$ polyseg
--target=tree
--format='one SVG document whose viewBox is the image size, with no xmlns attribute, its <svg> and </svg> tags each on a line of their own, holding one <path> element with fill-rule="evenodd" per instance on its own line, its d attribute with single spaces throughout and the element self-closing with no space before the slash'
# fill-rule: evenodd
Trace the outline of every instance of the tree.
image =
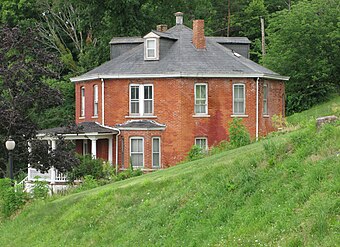
<svg viewBox="0 0 340 247">
<path fill-rule="evenodd" d="M 27 169 L 27 160 L 28 154 L 27 141 L 35 136 L 38 125 L 33 121 L 34 117 L 42 113 L 47 109 L 60 105 L 62 102 L 62 97 L 59 91 L 50 87 L 44 80 L 49 77 L 57 77 L 60 64 L 52 52 L 51 54 L 40 42 L 40 38 L 34 28 L 22 28 L 16 27 L 12 28 L 4 26 L 0 29 L 0 119 L 0 177 L 5 175 L 7 160 L 6 156 L 7 152 L 3 144 L 10 134 L 17 144 L 14 150 L 15 169 L 15 173 Z"/>
<path fill-rule="evenodd" d="M 302 1 L 297 4 L 292 6 L 291 11 L 284 10 L 275 15 L 270 21 L 268 31 L 269 46 L 267 50 L 267 54 L 264 61 L 267 66 L 277 72 L 292 77 L 286 84 L 287 104 L 287 113 L 290 114 L 310 108 L 313 105 L 327 99 L 330 94 L 334 91 L 334 86 L 338 85 L 340 76 L 340 42 L 338 1 L 334 0 L 313 0 L 311 1 Z"/>
</svg>

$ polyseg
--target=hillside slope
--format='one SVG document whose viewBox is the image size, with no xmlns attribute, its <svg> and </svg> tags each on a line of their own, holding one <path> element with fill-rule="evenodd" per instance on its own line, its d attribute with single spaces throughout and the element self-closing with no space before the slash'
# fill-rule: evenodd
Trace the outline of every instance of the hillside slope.
<svg viewBox="0 0 340 247">
<path fill-rule="evenodd" d="M 247 146 L 150 174 L 101 187 L 88 191 L 63 197 L 49 202 L 35 202 L 28 206 L 14 219 L 0 225 L 0 246 L 336 246 L 340 241 L 340 126 L 327 125 L 320 131 L 316 131 L 313 123 L 306 127 L 288 134 L 276 136 Z"/>
</svg>

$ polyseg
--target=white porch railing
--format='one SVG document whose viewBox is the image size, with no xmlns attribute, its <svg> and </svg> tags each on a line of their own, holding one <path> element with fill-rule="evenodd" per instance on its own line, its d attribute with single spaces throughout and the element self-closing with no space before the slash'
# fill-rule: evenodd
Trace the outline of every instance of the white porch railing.
<svg viewBox="0 0 340 247">
<path fill-rule="evenodd" d="M 35 180 L 50 182 L 50 183 L 59 182 L 67 182 L 67 179 L 65 174 L 60 173 L 57 169 L 53 168 L 51 168 L 48 172 L 44 173 L 42 173 L 36 169 L 34 168 L 28 167 L 28 181 L 37 181 Z"/>
</svg>

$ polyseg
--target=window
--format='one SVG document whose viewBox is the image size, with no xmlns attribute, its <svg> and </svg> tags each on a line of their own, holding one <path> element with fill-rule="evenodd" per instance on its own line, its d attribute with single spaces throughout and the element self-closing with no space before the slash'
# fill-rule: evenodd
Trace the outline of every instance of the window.
<svg viewBox="0 0 340 247">
<path fill-rule="evenodd" d="M 208 110 L 207 89 L 207 84 L 205 83 L 199 83 L 195 84 L 195 114 L 208 114 Z"/>
<path fill-rule="evenodd" d="M 205 137 L 197 137 L 199 138 L 195 138 L 195 145 L 201 147 L 203 151 L 207 151 L 208 149 L 207 138 Z"/>
<path fill-rule="evenodd" d="M 263 115 L 268 115 L 268 86 L 265 84 L 263 87 Z"/>
<path fill-rule="evenodd" d="M 83 150 L 83 155 L 89 154 L 88 153 L 88 141 L 87 140 L 83 140 L 83 148 L 82 152 Z"/>
<path fill-rule="evenodd" d="M 93 101 L 94 99 L 93 104 L 93 116 L 98 116 L 98 85 L 94 85 L 93 90 Z"/>
<path fill-rule="evenodd" d="M 85 88 L 83 87 L 80 88 L 81 94 L 81 100 L 80 98 L 81 103 L 80 104 L 81 106 L 80 109 L 81 107 L 80 112 L 80 116 L 83 117 L 85 116 Z"/>
<path fill-rule="evenodd" d="M 146 42 L 146 59 L 155 59 L 157 58 L 156 49 L 156 39 L 154 38 L 152 39 L 147 39 Z"/>
<path fill-rule="evenodd" d="M 144 161 L 144 139 L 141 137 L 131 137 L 130 142 L 130 155 L 131 163 L 133 167 L 143 167 Z"/>
<path fill-rule="evenodd" d="M 233 113 L 236 114 L 240 115 L 245 114 L 245 85 L 243 84 L 234 84 L 233 87 Z"/>
<path fill-rule="evenodd" d="M 152 140 L 152 166 L 156 168 L 159 168 L 160 166 L 160 138 L 158 137 L 153 137 Z"/>
<path fill-rule="evenodd" d="M 144 85 L 132 84 L 134 85 L 130 85 L 130 115 L 139 116 L 152 116 L 153 114 L 153 85 L 147 84 L 149 85 Z"/>
</svg>

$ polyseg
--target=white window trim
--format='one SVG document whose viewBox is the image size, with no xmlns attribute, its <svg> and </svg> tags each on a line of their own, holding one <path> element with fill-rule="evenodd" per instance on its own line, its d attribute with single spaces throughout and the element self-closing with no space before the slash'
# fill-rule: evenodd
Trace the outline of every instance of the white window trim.
<svg viewBox="0 0 340 247">
<path fill-rule="evenodd" d="M 246 88 L 245 83 L 237 83 L 233 84 L 233 95 L 232 99 L 233 103 L 233 114 L 231 115 L 235 116 L 239 115 L 243 116 L 247 116 L 246 113 Z M 234 91 L 235 86 L 239 86 L 242 85 L 243 87 L 244 103 L 243 112 L 237 113 L 235 113 L 235 100 L 234 96 L 236 95 L 234 93 L 235 89 Z"/>
<path fill-rule="evenodd" d="M 208 115 L 208 83 L 195 83 L 194 86 L 194 116 L 204 116 Z M 205 113 L 196 113 L 196 86 L 200 86 L 201 85 L 205 85 L 206 87 L 206 102 Z"/>
<path fill-rule="evenodd" d="M 198 146 L 196 143 L 197 140 L 200 139 L 205 139 L 206 142 L 206 146 L 204 150 L 202 151 L 208 151 L 208 138 L 206 137 L 195 137 L 195 143 L 194 144 Z"/>
<path fill-rule="evenodd" d="M 145 48 L 144 46 L 145 50 L 144 52 L 145 54 L 145 60 L 159 60 L 159 39 L 157 38 L 146 38 L 145 41 Z M 147 45 L 148 41 L 153 41 L 151 40 L 155 41 L 155 47 L 153 48 L 147 48 Z M 155 53 L 154 51 L 155 56 L 151 57 L 148 56 L 148 50 L 152 50 L 150 49 L 154 49 Z"/>
<path fill-rule="evenodd" d="M 144 137 L 132 136 L 134 137 L 130 137 L 129 140 L 130 143 L 129 144 L 130 149 L 129 150 L 129 156 L 131 160 L 132 143 L 132 140 L 142 140 L 143 157 L 143 166 L 132 166 L 135 168 L 144 168 L 145 164 L 144 160 L 145 154 L 144 141 Z"/>
<path fill-rule="evenodd" d="M 155 99 L 154 92 L 154 88 L 153 84 L 130 84 L 129 87 L 129 115 L 139 117 L 137 116 L 143 117 L 147 117 L 145 116 L 152 117 L 154 116 L 154 97 Z M 152 90 L 152 113 L 144 113 L 144 87 L 146 87 L 147 86 L 151 86 Z M 138 87 L 139 91 L 139 97 L 138 101 L 139 103 L 139 113 L 132 113 L 131 110 L 131 88 L 134 86 Z"/>
<path fill-rule="evenodd" d="M 98 89 L 99 91 L 98 85 L 94 85 L 93 88 L 93 117 L 98 117 L 99 107 L 99 93 Z M 97 108 L 95 108 L 95 105 L 97 105 Z M 96 109 L 97 111 L 94 110 Z"/>
<path fill-rule="evenodd" d="M 80 100 L 80 117 L 85 117 L 85 88 L 86 87 L 82 86 L 80 88 L 80 97 L 81 95 Z"/>
<path fill-rule="evenodd" d="M 263 112 L 263 116 L 265 117 L 268 117 L 269 113 L 268 115 L 268 92 L 269 94 L 268 86 L 269 85 L 265 84 L 263 86 L 263 108 L 262 106 L 263 110 L 262 108 Z M 264 99 L 265 93 L 264 95 L 265 89 L 266 88 L 267 97 L 265 98 Z M 266 107 L 267 105 L 266 110 L 267 110 L 265 113 L 264 109 L 265 109 L 264 107 L 266 101 Z"/>
<path fill-rule="evenodd" d="M 162 167 L 161 162 L 161 138 L 159 137 L 152 137 L 152 166 L 154 168 L 160 168 Z M 153 160 L 154 161 L 153 157 L 154 151 L 153 145 L 154 139 L 158 139 L 159 141 L 159 166 L 154 166 L 153 164 L 154 164 Z"/>
</svg>

